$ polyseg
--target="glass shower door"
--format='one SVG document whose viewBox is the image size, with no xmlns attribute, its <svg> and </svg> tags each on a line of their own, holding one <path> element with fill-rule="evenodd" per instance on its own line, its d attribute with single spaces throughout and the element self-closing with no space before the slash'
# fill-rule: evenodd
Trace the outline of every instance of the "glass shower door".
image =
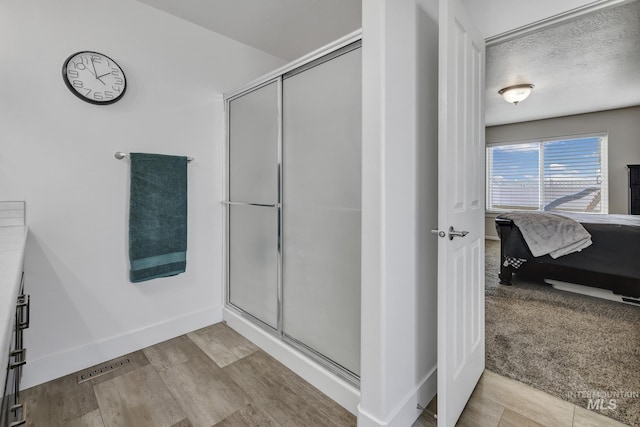
<svg viewBox="0 0 640 427">
<path fill-rule="evenodd" d="M 283 209 L 282 213 L 283 281 L 283 330 L 285 337 L 360 376 L 360 329 L 361 131 L 361 48 L 346 52 L 340 52 L 331 59 L 285 76 L 283 82 Z"/>
<path fill-rule="evenodd" d="M 279 186 L 278 167 L 279 111 L 279 82 L 275 81 L 229 101 L 229 132 L 228 233 L 228 299 L 229 303 L 274 329 L 278 328 L 278 232 Z"/>
</svg>

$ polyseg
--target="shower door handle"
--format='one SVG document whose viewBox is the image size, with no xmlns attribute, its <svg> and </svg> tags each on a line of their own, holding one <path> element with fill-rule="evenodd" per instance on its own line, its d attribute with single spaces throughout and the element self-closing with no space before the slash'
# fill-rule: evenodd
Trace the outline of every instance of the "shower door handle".
<svg viewBox="0 0 640 427">
<path fill-rule="evenodd" d="M 261 204 L 257 203 L 239 202 L 226 201 L 222 201 L 222 204 L 227 205 L 248 206 L 267 207 L 271 207 L 275 208 L 276 207 L 280 207 L 280 205 L 278 204 Z"/>
</svg>

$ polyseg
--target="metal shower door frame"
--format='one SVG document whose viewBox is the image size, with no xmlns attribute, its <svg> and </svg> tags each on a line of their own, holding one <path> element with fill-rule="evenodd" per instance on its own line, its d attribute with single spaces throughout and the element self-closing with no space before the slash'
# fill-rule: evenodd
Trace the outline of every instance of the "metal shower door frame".
<svg viewBox="0 0 640 427">
<path fill-rule="evenodd" d="M 358 30 L 271 73 L 224 95 L 225 123 L 225 151 L 224 198 L 222 203 L 225 207 L 223 216 L 224 232 L 224 249 L 223 254 L 225 301 L 225 306 L 313 360 L 334 374 L 356 387 L 360 386 L 359 376 L 315 350 L 285 333 L 283 329 L 284 316 L 283 305 L 283 250 L 282 246 L 283 218 L 282 210 L 283 182 L 283 81 L 288 78 L 361 47 L 362 43 L 362 32 Z M 230 130 L 230 103 L 234 100 L 273 83 L 276 83 L 278 113 L 277 122 L 277 179 L 278 183 L 276 204 L 262 204 L 230 201 L 230 147 L 231 141 Z M 257 206 L 277 209 L 277 329 L 241 309 L 230 301 L 230 208 L 234 205 Z"/>
</svg>

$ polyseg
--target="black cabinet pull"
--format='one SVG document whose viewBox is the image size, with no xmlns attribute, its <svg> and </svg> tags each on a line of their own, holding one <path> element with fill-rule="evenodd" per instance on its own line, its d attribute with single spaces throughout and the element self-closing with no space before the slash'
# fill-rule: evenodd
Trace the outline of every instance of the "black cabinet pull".
<svg viewBox="0 0 640 427">
<path fill-rule="evenodd" d="M 21 295 L 18 297 L 17 308 L 17 329 L 25 329 L 29 328 L 30 320 L 30 295 Z"/>
<path fill-rule="evenodd" d="M 10 369 L 14 369 L 18 367 L 26 364 L 26 348 L 21 348 L 23 349 L 13 351 L 10 353 L 10 357 L 14 357 L 16 358 L 14 362 L 9 365 Z M 19 360 L 18 356 L 21 356 Z"/>
<path fill-rule="evenodd" d="M 13 412 L 21 411 L 21 419 L 10 424 L 9 423 L 9 427 L 17 427 L 25 424 L 26 422 L 26 405 L 25 403 L 22 403 L 11 406 L 10 410 Z"/>
</svg>

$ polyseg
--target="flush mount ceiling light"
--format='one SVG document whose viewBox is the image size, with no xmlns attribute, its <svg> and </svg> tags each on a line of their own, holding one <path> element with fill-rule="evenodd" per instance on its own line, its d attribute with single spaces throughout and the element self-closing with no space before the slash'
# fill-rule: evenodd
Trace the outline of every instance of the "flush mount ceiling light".
<svg viewBox="0 0 640 427">
<path fill-rule="evenodd" d="M 518 84 L 501 89 L 498 93 L 502 96 L 505 101 L 512 103 L 515 105 L 527 98 L 530 94 L 535 85 L 532 84 Z"/>
</svg>

